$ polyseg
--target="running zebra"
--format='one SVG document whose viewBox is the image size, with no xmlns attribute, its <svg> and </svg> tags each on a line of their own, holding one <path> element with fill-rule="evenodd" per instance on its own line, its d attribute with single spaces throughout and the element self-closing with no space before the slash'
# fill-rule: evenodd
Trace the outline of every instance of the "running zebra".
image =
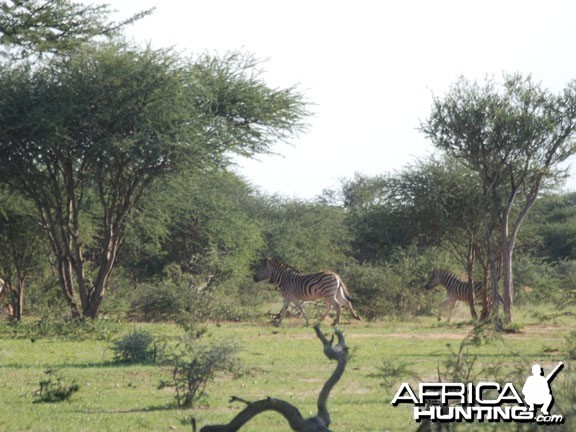
<svg viewBox="0 0 576 432">
<path fill-rule="evenodd" d="M 467 303 L 470 307 L 472 317 L 476 320 L 477 316 L 474 305 L 474 298 L 481 298 L 483 284 L 480 282 L 474 282 L 474 297 L 470 291 L 468 282 L 463 281 L 453 274 L 448 271 L 439 269 L 434 269 L 429 280 L 424 287 L 428 290 L 440 285 L 445 287 L 448 297 L 441 305 L 438 316 L 439 321 L 441 318 L 442 310 L 449 305 L 448 323 L 450 321 L 452 313 L 457 301 L 462 301 Z"/>
<path fill-rule="evenodd" d="M 346 286 L 338 275 L 332 272 L 321 272 L 309 274 L 304 274 L 274 258 L 268 256 L 258 266 L 253 278 L 256 283 L 266 279 L 280 288 L 283 296 L 283 306 L 279 314 L 278 326 L 284 317 L 290 302 L 293 302 L 300 311 L 308 326 L 309 320 L 302 306 L 302 301 L 313 301 L 321 298 L 326 303 L 326 311 L 320 320 L 325 320 L 333 306 L 336 310 L 337 315 L 333 325 L 339 324 L 342 306 L 348 309 L 356 320 L 361 320 L 353 309 Z"/>
</svg>

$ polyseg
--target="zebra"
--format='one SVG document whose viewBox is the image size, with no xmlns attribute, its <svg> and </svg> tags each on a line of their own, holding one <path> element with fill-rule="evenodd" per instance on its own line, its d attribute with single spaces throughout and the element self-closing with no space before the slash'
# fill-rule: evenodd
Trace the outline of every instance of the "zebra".
<svg viewBox="0 0 576 432">
<path fill-rule="evenodd" d="M 336 310 L 337 315 L 333 325 L 339 324 L 342 306 L 348 309 L 356 320 L 361 319 L 354 310 L 349 298 L 348 290 L 338 274 L 331 272 L 320 272 L 308 274 L 302 273 L 273 257 L 266 257 L 257 267 L 253 279 L 256 283 L 268 279 L 269 282 L 278 286 L 283 296 L 283 306 L 279 314 L 277 325 L 280 325 L 290 303 L 293 302 L 306 320 L 306 325 L 309 325 L 309 320 L 302 306 L 302 302 L 322 299 L 326 305 L 326 310 L 320 321 L 327 317 L 333 306 Z"/>
<path fill-rule="evenodd" d="M 429 280 L 423 287 L 428 290 L 440 285 L 445 287 L 448 297 L 441 305 L 438 316 L 438 320 L 441 320 L 442 310 L 449 305 L 449 313 L 447 322 L 450 322 L 452 313 L 457 301 L 462 301 L 468 303 L 473 318 L 477 320 L 477 315 L 475 310 L 474 303 L 474 298 L 481 298 L 482 290 L 483 286 L 482 282 L 474 282 L 474 296 L 470 290 L 468 282 L 463 281 L 449 271 L 438 269 L 434 269 Z"/>
<path fill-rule="evenodd" d="M 2 311 L 6 311 L 8 317 L 13 316 L 13 309 L 12 305 L 9 301 L 9 296 L 7 284 L 5 282 L 1 277 L 0 279 L 0 318 L 2 315 Z"/>
</svg>

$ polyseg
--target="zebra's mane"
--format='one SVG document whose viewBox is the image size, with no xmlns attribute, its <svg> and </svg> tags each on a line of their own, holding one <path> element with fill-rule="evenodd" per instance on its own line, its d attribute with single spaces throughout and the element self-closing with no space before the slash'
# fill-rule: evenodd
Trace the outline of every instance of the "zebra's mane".
<svg viewBox="0 0 576 432">
<path fill-rule="evenodd" d="M 268 258 L 280 267 L 294 273 L 298 274 L 302 274 L 304 273 L 292 266 L 287 264 L 282 261 L 277 257 L 270 257 Z"/>
<path fill-rule="evenodd" d="M 458 276 L 450 271 L 443 269 L 436 268 L 435 270 L 439 273 L 443 273 L 448 276 L 448 277 L 458 281 L 465 284 L 468 284 L 468 280 L 462 278 Z M 474 289 L 477 290 L 483 287 L 483 285 L 482 281 L 475 280 L 474 283 Z"/>
<path fill-rule="evenodd" d="M 458 276 L 454 273 L 448 270 L 444 269 L 436 268 L 435 270 L 439 275 L 439 273 L 443 273 L 448 276 L 461 281 L 463 282 L 467 282 Z"/>
</svg>

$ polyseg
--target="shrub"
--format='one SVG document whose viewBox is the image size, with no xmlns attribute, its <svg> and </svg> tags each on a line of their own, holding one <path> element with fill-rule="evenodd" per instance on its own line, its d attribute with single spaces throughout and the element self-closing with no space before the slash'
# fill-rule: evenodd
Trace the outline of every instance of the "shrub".
<svg viewBox="0 0 576 432">
<path fill-rule="evenodd" d="M 72 395 L 79 390 L 79 386 L 75 382 L 69 383 L 66 382 L 55 369 L 49 369 L 45 372 L 48 377 L 39 383 L 40 387 L 36 394 L 35 403 L 45 402 L 48 403 L 58 402 L 66 400 L 69 400 Z"/>
<path fill-rule="evenodd" d="M 353 303 L 362 317 L 372 321 L 385 317 L 402 318 L 431 313 L 433 305 L 438 297 L 424 291 L 423 286 L 426 278 L 425 273 L 413 270 L 408 274 L 396 264 L 385 266 L 374 266 L 366 264 L 347 267 L 341 274 L 349 289 Z"/>
<path fill-rule="evenodd" d="M 128 314 L 130 318 L 142 321 L 149 321 L 172 320 L 176 319 L 184 307 L 185 302 L 182 291 L 175 284 L 164 281 L 163 282 L 147 283 L 139 285 L 137 296 L 131 303 Z"/>
<path fill-rule="evenodd" d="M 227 372 L 236 375 L 240 373 L 241 369 L 240 361 L 237 356 L 239 349 L 238 345 L 227 342 L 210 345 L 200 344 L 195 335 L 186 335 L 176 348 L 170 360 L 173 366 L 172 378 L 170 382 L 162 382 L 159 387 L 174 386 L 176 394 L 175 398 L 179 407 L 190 407 L 202 397 L 209 382 L 213 381 L 217 372 Z"/>
<path fill-rule="evenodd" d="M 111 349 L 115 354 L 115 361 L 140 362 L 146 362 L 155 360 L 156 354 L 156 346 L 154 338 L 151 334 L 145 331 L 135 330 L 133 332 L 112 343 Z"/>
</svg>

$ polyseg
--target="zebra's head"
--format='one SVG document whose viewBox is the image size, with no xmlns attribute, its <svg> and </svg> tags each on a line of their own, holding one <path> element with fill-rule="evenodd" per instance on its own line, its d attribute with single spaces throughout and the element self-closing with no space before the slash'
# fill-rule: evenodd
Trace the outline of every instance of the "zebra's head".
<svg viewBox="0 0 576 432">
<path fill-rule="evenodd" d="M 434 269 L 431 274 L 430 278 L 424 286 L 424 288 L 428 290 L 433 288 L 441 284 L 441 282 L 439 278 L 440 274 L 440 269 Z"/>
<path fill-rule="evenodd" d="M 270 280 L 271 275 L 270 266 L 271 258 L 267 257 L 258 263 L 255 268 L 255 272 L 253 276 L 254 282 L 259 282 L 266 279 Z"/>
</svg>

